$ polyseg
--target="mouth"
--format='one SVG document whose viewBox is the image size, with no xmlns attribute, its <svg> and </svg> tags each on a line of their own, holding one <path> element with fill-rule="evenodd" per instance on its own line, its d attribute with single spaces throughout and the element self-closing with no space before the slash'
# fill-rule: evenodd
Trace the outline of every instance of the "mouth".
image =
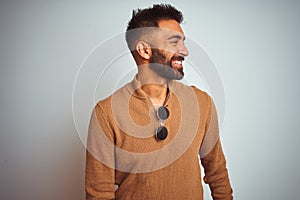
<svg viewBox="0 0 300 200">
<path fill-rule="evenodd" d="M 183 69 L 183 65 L 182 64 L 184 60 L 184 57 L 180 56 L 173 56 L 171 60 L 171 66 L 175 69 L 181 71 Z"/>
</svg>

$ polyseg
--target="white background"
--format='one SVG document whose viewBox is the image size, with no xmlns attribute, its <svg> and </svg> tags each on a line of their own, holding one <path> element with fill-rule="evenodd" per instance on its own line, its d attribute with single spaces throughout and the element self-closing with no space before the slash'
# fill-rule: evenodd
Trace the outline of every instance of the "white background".
<svg viewBox="0 0 300 200">
<path fill-rule="evenodd" d="M 0 125 L 1 129 L 0 142 L 0 199 L 65 199 L 84 199 L 84 172 L 85 150 L 76 131 L 72 114 L 72 90 L 77 70 L 90 51 L 98 44 L 116 34 L 123 32 L 134 8 L 151 6 L 155 1 L 112 1 L 0 1 L 0 88 L 1 92 L 0 107 L 1 112 Z M 227 159 L 230 176 L 234 191 L 235 199 L 247 200 L 260 199 L 297 199 L 299 191 L 300 177 L 297 171 L 300 167 L 299 153 L 299 105 L 300 95 L 299 82 L 300 22 L 299 1 L 235 1 L 172 1 L 173 5 L 183 12 L 185 19 L 184 29 L 186 36 L 192 39 L 202 46 L 213 61 L 223 81 L 226 97 L 225 117 L 221 132 L 222 140 Z M 210 199 L 207 186 L 205 186 L 205 199 Z"/>
</svg>

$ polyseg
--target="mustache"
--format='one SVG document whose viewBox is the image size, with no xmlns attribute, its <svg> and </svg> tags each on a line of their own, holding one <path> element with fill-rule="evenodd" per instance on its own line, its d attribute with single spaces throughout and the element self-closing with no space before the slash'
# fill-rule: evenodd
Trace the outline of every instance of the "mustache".
<svg viewBox="0 0 300 200">
<path fill-rule="evenodd" d="M 177 60 L 184 61 L 186 59 L 182 56 L 174 56 L 171 58 L 171 62 L 173 60 Z"/>
</svg>

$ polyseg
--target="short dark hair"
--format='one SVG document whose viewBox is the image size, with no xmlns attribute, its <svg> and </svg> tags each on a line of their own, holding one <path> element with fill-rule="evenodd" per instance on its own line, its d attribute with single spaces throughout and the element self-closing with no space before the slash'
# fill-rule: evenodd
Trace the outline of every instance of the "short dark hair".
<svg viewBox="0 0 300 200">
<path fill-rule="evenodd" d="M 174 7 L 168 4 L 154 4 L 153 7 L 142 9 L 133 10 L 132 17 L 128 24 L 126 32 L 126 41 L 129 48 L 131 49 L 138 35 L 134 34 L 134 36 L 129 36 L 130 34 L 130 30 L 147 27 L 158 27 L 158 22 L 161 20 L 176 20 L 180 24 L 183 20 L 183 16 L 181 12 L 179 11 Z"/>
</svg>

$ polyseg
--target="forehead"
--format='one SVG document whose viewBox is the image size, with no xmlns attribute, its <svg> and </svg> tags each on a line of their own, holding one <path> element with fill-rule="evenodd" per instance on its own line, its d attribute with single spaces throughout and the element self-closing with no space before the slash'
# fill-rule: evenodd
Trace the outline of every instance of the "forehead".
<svg viewBox="0 0 300 200">
<path fill-rule="evenodd" d="M 175 20 L 162 20 L 158 21 L 158 26 L 164 30 L 167 30 L 163 32 L 169 32 L 170 34 L 175 33 L 182 35 L 184 35 L 183 31 L 179 23 Z"/>
</svg>

